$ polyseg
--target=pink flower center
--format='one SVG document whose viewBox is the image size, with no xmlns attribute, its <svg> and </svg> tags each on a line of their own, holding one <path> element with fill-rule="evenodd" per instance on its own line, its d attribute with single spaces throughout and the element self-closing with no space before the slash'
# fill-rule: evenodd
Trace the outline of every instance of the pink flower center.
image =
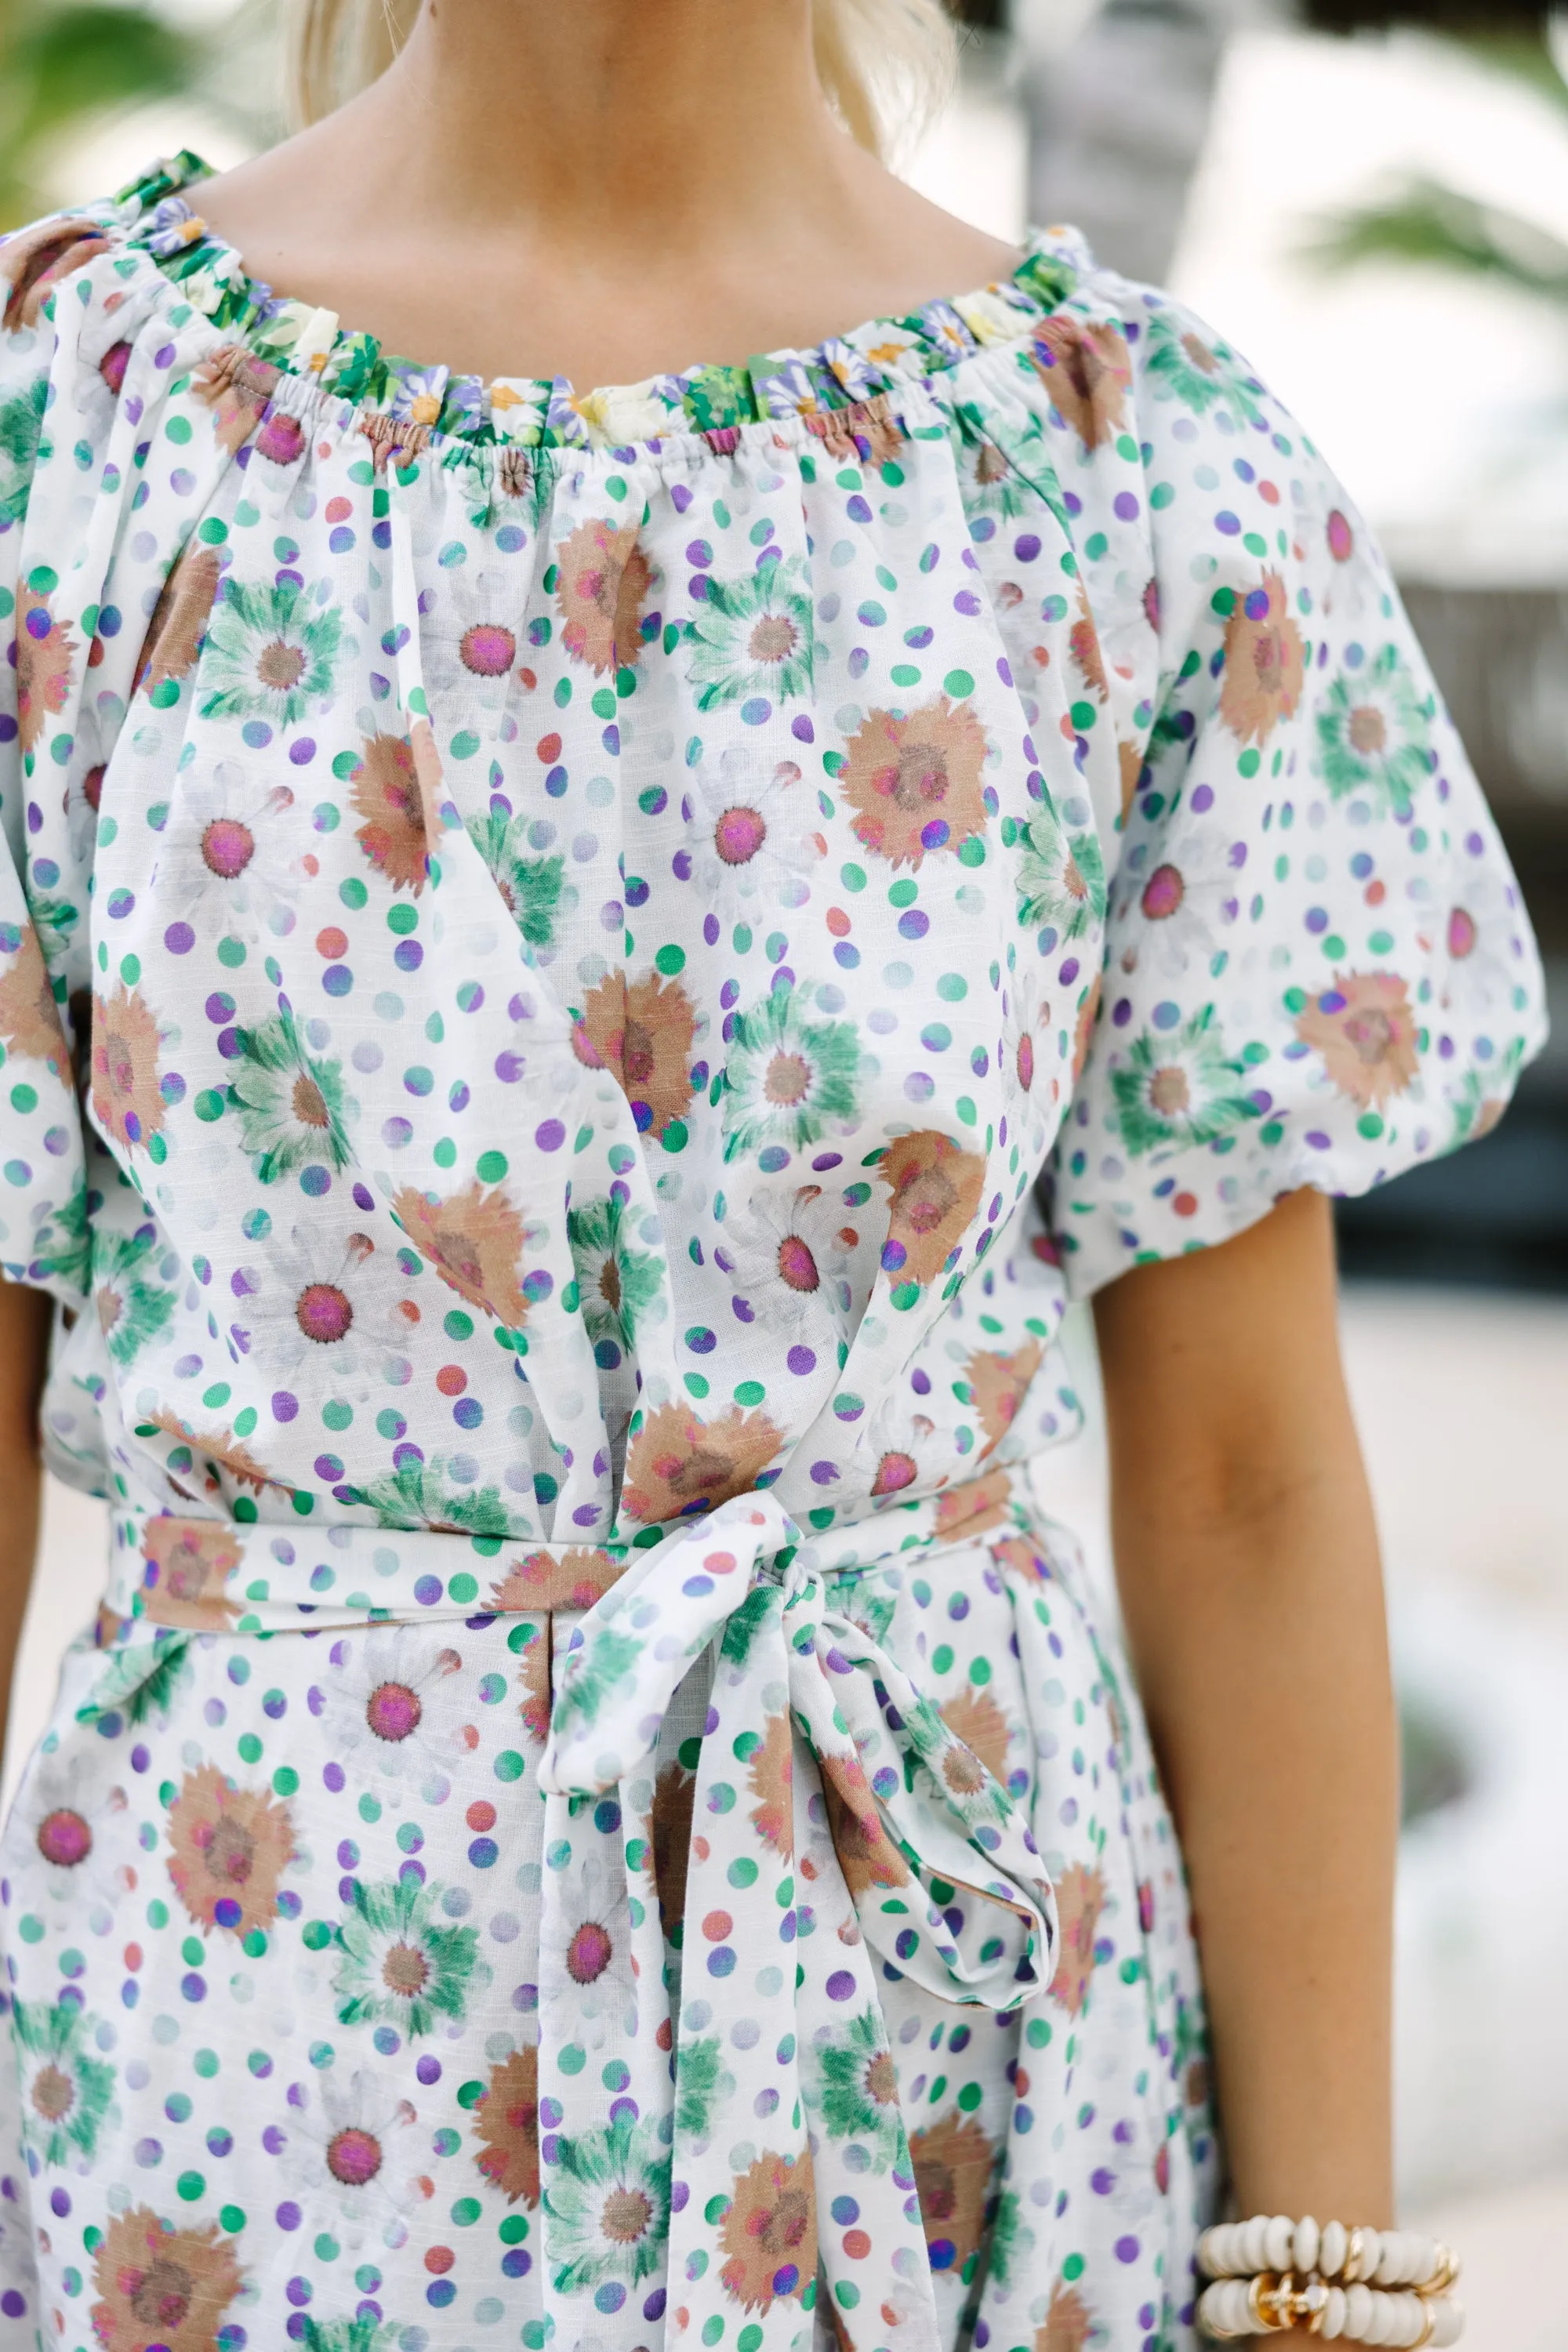
<svg viewBox="0 0 1568 2352">
<path fill-rule="evenodd" d="M 1031 1090 L 1035 1073 L 1035 1049 L 1032 1034 L 1026 1031 L 1019 1038 L 1016 1055 L 1016 1072 L 1018 1082 L 1024 1091 Z"/>
<path fill-rule="evenodd" d="M 608 1931 L 600 1924 L 589 1920 L 580 1926 L 570 1941 L 567 1955 L 567 1971 L 576 1983 L 584 1986 L 594 1983 L 610 1965 L 613 1955 L 613 1945 Z"/>
<path fill-rule="evenodd" d="M 505 676 L 510 669 L 516 655 L 516 638 L 510 631 L 497 624 L 479 623 L 468 628 L 461 638 L 459 651 L 463 665 L 473 674 L 490 677 Z"/>
<path fill-rule="evenodd" d="M 209 871 L 221 880 L 236 879 L 249 864 L 255 854 L 255 838 L 249 828 L 237 819 L 221 818 L 213 821 L 204 829 L 201 846 L 203 859 Z"/>
<path fill-rule="evenodd" d="M 872 1492 L 879 1496 L 901 1490 L 913 1483 L 918 1474 L 918 1466 L 911 1455 L 894 1450 L 883 1455 L 879 1463 Z"/>
<path fill-rule="evenodd" d="M 419 1726 L 423 1712 L 421 1701 L 414 1690 L 402 1684 L 389 1682 L 379 1685 L 370 1697 L 365 1709 L 366 1721 L 372 1732 L 382 1741 L 395 1743 L 407 1738 Z"/>
<path fill-rule="evenodd" d="M 1142 909 L 1146 918 L 1154 920 L 1166 919 L 1176 913 L 1184 899 L 1184 882 L 1179 869 L 1167 864 L 1157 867 L 1145 887 L 1141 898 Z"/>
<path fill-rule="evenodd" d="M 107 762 L 100 762 L 89 770 L 84 777 L 82 786 L 83 796 L 89 806 L 96 813 L 100 805 L 102 786 Z"/>
<path fill-rule="evenodd" d="M 815 1257 L 806 1243 L 796 1235 L 785 1235 L 779 1247 L 777 1260 L 779 1275 L 786 1286 L 798 1293 L 813 1294 L 820 1287 L 820 1276 Z"/>
<path fill-rule="evenodd" d="M 1468 957 L 1474 950 L 1478 938 L 1478 927 L 1473 918 L 1462 908 L 1457 907 L 1450 911 L 1447 926 L 1447 944 L 1449 955 L 1458 961 Z"/>
<path fill-rule="evenodd" d="M 46 1860 L 59 1866 L 70 1868 L 79 1865 L 92 1850 L 92 1832 L 87 1822 L 79 1812 L 61 1808 L 48 1814 L 40 1825 L 37 1834 L 37 1848 Z"/>
<path fill-rule="evenodd" d="M 349 2127 L 335 2134 L 327 2147 L 327 2165 L 334 2179 L 343 2185 L 358 2188 L 367 2185 L 382 2168 L 383 2158 L 380 2143 L 373 2134 L 357 2127 Z"/>
<path fill-rule="evenodd" d="M 714 845 L 720 858 L 727 865 L 736 866 L 749 863 L 763 846 L 767 832 L 765 821 L 758 812 L 747 806 L 736 806 L 726 810 L 719 819 L 714 829 Z"/>
<path fill-rule="evenodd" d="M 342 1289 L 327 1282 L 308 1285 L 298 1297 L 295 1312 L 298 1327 L 306 1339 L 316 1344 L 331 1344 L 344 1339 L 353 1322 L 353 1304 Z"/>
</svg>

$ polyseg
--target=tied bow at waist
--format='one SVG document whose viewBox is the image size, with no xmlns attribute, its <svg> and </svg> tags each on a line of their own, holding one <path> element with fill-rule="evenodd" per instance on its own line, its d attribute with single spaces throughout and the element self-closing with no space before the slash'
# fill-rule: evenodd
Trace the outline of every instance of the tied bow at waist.
<svg viewBox="0 0 1568 2352">
<path fill-rule="evenodd" d="M 1058 1931 L 1054 1893 L 1028 1827 L 1006 1792 L 874 1639 L 830 1603 L 796 1526 L 773 1496 L 749 1493 L 643 1554 L 575 1627 L 559 1670 L 542 1781 L 547 1792 L 590 1800 L 633 1780 L 647 1766 L 678 1685 L 710 1643 L 717 1643 L 714 1683 L 776 1692 L 818 1773 L 832 1841 L 867 1941 L 889 1969 L 944 1998 L 1007 2011 L 1050 1981 Z"/>
</svg>

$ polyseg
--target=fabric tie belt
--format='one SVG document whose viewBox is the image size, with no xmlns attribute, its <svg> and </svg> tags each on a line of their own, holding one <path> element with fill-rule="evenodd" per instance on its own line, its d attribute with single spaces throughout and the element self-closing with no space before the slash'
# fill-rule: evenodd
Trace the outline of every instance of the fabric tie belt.
<svg viewBox="0 0 1568 2352">
<path fill-rule="evenodd" d="M 634 2287 L 605 2276 L 596 2344 L 630 2352 L 668 2307 L 675 2341 L 728 2343 L 744 2316 L 750 2352 L 794 2347 L 822 2276 L 845 2318 L 875 2284 L 883 2315 L 855 2345 L 933 2352 L 940 2340 L 929 2257 L 881 1998 L 881 1983 L 904 1979 L 942 1999 L 1005 2013 L 1042 1994 L 1054 1974 L 1058 1922 L 1050 1880 L 1020 1807 L 846 1605 L 854 1569 L 901 1567 L 1008 1520 L 1023 1474 L 1003 1472 L 812 1543 L 770 1493 L 746 1493 L 620 1563 L 605 1553 L 556 1555 L 440 1533 L 331 1529 L 304 1544 L 276 1530 L 155 1515 L 120 1524 L 109 1651 L 92 1710 L 105 1713 L 183 1633 L 461 1618 L 482 1626 L 508 1610 L 554 1620 L 552 1720 L 538 1775 L 543 1805 L 537 2065 L 543 2314 L 567 2343 L 580 2327 L 585 2242 L 606 2194 L 657 2215 L 660 2236 Z M 756 2142 L 714 2147 L 709 2126 L 732 2091 L 728 2053 L 770 2053 Z M 671 1766 L 666 1717 L 705 1654 L 712 1657 L 701 1738 Z M 655 1869 L 668 1780 L 678 1800 L 683 1900 L 668 1905 Z M 875 2283 L 858 2276 L 850 2231 L 826 2223 L 856 2209 L 889 2270 Z M 570 1967 L 584 1932 L 626 1959 L 584 1988 Z M 865 2086 L 852 2126 L 844 2121 L 850 2078 Z"/>
</svg>

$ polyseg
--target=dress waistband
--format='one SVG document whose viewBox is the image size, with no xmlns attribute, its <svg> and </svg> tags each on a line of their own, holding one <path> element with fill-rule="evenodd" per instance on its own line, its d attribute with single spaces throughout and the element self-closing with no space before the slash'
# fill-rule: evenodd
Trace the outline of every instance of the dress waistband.
<svg viewBox="0 0 1568 2352">
<path fill-rule="evenodd" d="M 153 1628 L 254 1634 L 317 1630 L 364 1622 L 428 1622 L 522 1612 L 537 1615 L 589 1611 L 628 1578 L 638 1588 L 715 1546 L 720 1526 L 747 1528 L 757 1511 L 771 1539 L 759 1550 L 742 1534 L 748 1562 L 781 1574 L 794 1561 L 802 1574 L 825 1579 L 864 1573 L 1001 1524 L 1010 1501 L 1028 1493 L 1026 1465 L 999 1465 L 963 1484 L 817 1533 L 803 1530 L 765 1490 L 743 1494 L 689 1524 L 629 1543 L 594 1547 L 476 1535 L 456 1527 L 395 1530 L 342 1523 L 312 1530 L 143 1508 L 115 1514 L 105 1605 L 111 1636 Z"/>
</svg>

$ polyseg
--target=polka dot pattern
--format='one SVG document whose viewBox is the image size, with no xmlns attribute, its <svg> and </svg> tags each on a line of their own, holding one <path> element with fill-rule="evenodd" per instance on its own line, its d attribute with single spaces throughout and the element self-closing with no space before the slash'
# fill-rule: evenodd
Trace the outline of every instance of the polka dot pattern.
<svg viewBox="0 0 1568 2352">
<path fill-rule="evenodd" d="M 1512 877 L 1375 550 L 1311 446 L 1226 344 L 1053 231 L 1005 284 L 820 346 L 596 394 L 405 362 L 251 280 L 198 219 L 191 159 L 0 247 L 0 595 L 14 652 L 0 674 L 0 1262 L 70 1307 L 44 1408 L 53 1465 L 111 1500 L 113 1551 L 97 1636 L 76 1650 L 0 1853 L 15 2076 L 0 2069 L 0 2315 L 68 2352 L 702 2346 L 994 2344 L 1011 2352 L 1191 2341 L 1191 2248 L 1215 2193 L 1200 1997 L 1177 1856 L 1134 1696 L 1021 1465 L 1079 1423 L 1057 1335 L 1065 1302 L 1138 1262 L 1226 1238 L 1296 1183 L 1357 1191 L 1488 1126 L 1542 1033 L 1539 971 Z"/>
</svg>

